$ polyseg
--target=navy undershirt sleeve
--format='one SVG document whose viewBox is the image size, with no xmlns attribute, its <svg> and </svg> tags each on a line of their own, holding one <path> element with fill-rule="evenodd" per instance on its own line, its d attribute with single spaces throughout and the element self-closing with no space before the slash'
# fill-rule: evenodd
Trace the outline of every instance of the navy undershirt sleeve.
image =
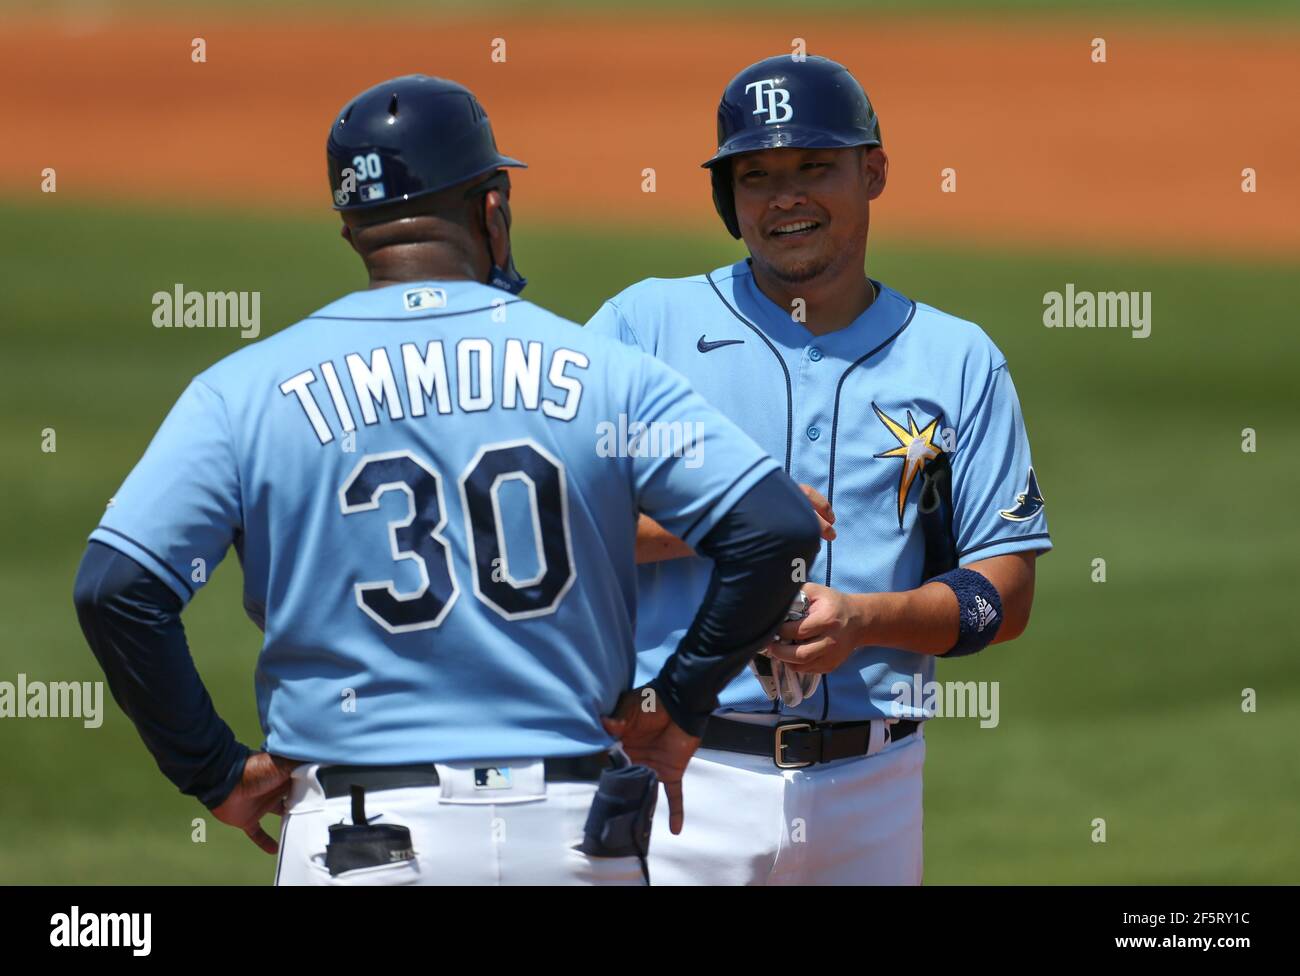
<svg viewBox="0 0 1300 976">
<path fill-rule="evenodd" d="M 721 690 L 775 634 L 817 553 L 820 542 L 819 522 L 806 497 L 783 472 L 773 472 L 753 486 L 695 547 L 700 555 L 715 561 L 709 587 L 695 620 L 653 683 L 674 722 L 690 734 L 701 735 Z M 796 560 L 803 560 L 804 578 L 794 572 Z"/>
<path fill-rule="evenodd" d="M 182 603 L 175 593 L 153 573 L 109 546 L 91 541 L 83 557 L 74 586 L 74 601 L 81 628 L 104 673 L 113 697 L 133 723 L 163 773 L 180 789 L 211 808 L 221 804 L 241 779 L 245 760 L 252 750 L 238 742 L 229 726 L 218 716 L 190 655 L 181 618 Z"/>
</svg>

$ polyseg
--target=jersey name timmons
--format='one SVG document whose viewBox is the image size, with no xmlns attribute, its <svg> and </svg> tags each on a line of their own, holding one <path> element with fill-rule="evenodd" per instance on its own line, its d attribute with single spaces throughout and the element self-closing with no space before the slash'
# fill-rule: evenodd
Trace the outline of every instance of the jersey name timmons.
<svg viewBox="0 0 1300 976">
<path fill-rule="evenodd" d="M 492 408 L 538 410 L 551 419 L 568 422 L 576 416 L 583 389 L 581 381 L 565 371 L 588 369 L 589 357 L 578 351 L 558 346 L 545 356 L 541 342 L 506 339 L 503 345 L 501 370 L 494 364 L 495 345 L 487 338 L 463 338 L 451 349 L 445 349 L 442 340 L 430 340 L 422 351 L 417 343 L 402 343 L 395 363 L 384 346 L 365 354 L 347 353 L 340 367 L 328 360 L 284 380 L 278 387 L 283 396 L 295 396 L 321 445 L 332 442 L 336 425 L 344 434 L 357 430 L 357 419 L 344 392 L 344 382 L 352 389 L 364 426 L 378 425 L 381 411 L 391 420 L 425 417 L 429 413 L 451 415 L 454 407 L 463 413 L 486 411 Z M 327 418 L 312 387 L 322 381 L 325 395 L 319 398 L 329 405 L 333 417 Z"/>
</svg>

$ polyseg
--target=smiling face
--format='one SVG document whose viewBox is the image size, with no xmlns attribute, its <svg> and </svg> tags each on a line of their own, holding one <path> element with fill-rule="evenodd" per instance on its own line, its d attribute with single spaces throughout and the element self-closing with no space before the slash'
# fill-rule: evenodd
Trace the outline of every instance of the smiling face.
<svg viewBox="0 0 1300 976">
<path fill-rule="evenodd" d="M 862 271 L 869 220 L 869 202 L 882 192 L 888 164 L 884 152 L 876 146 L 829 149 L 779 148 L 743 154 L 731 159 L 736 214 L 741 233 L 754 262 L 774 278 L 789 283 L 805 282 L 824 274 L 841 272 L 849 262 L 855 262 L 858 273 Z"/>
</svg>

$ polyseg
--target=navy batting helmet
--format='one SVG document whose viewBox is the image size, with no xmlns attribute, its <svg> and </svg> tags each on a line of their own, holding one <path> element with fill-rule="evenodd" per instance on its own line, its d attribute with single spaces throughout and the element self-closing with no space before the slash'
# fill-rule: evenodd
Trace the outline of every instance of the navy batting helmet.
<svg viewBox="0 0 1300 976">
<path fill-rule="evenodd" d="M 340 112 L 327 140 L 328 168 L 335 210 L 359 210 L 427 195 L 504 167 L 525 167 L 524 163 L 499 153 L 487 115 L 473 94 L 467 88 L 449 80 L 421 75 L 409 75 L 384 82 L 353 98 Z"/>
<path fill-rule="evenodd" d="M 702 166 L 711 170 L 714 204 L 733 238 L 741 237 L 735 210 L 730 158 L 743 153 L 776 148 L 839 148 L 882 145 L 878 120 L 865 91 L 845 67 L 824 57 L 782 55 L 761 60 L 738 73 L 725 88 L 717 116 L 718 150 Z"/>
</svg>

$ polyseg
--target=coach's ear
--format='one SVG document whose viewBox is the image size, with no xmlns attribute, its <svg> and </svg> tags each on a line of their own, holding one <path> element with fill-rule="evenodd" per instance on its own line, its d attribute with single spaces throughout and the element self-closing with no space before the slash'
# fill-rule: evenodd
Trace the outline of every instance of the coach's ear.
<svg viewBox="0 0 1300 976">
<path fill-rule="evenodd" d="M 868 147 L 863 154 L 862 162 L 864 177 L 867 183 L 869 200 L 873 200 L 879 197 L 884 190 L 887 178 L 888 164 L 888 158 L 882 147 Z"/>
<path fill-rule="evenodd" d="M 484 223 L 487 236 L 490 258 L 496 267 L 505 268 L 509 267 L 511 250 L 510 236 L 509 232 L 511 220 L 507 193 L 494 189 L 484 195 Z"/>
<path fill-rule="evenodd" d="M 345 222 L 341 227 L 341 235 L 345 241 L 346 241 L 355 249 L 355 243 L 353 239 L 350 227 Z"/>
</svg>

